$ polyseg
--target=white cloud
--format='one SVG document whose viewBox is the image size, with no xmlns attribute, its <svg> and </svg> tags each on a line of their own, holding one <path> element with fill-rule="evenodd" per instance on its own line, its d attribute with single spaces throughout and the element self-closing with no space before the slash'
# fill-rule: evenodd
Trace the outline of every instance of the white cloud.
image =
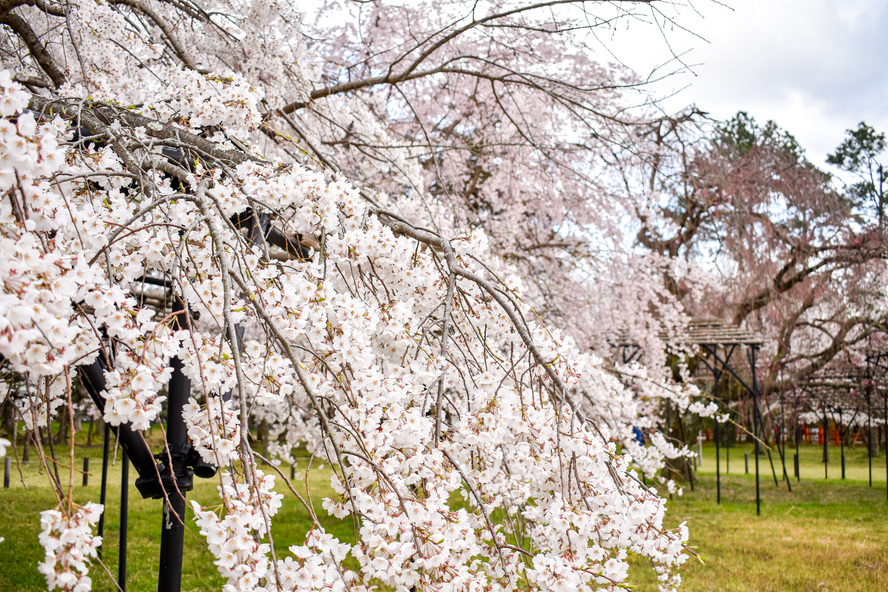
<svg viewBox="0 0 888 592">
<path fill-rule="evenodd" d="M 760 120 L 772 119 L 796 136 L 813 161 L 819 163 L 841 142 L 845 131 L 863 119 L 883 131 L 888 131 L 888 35 L 888 3 L 878 0 L 729 0 L 733 11 L 715 2 L 695 0 L 692 8 L 683 9 L 679 22 L 708 41 L 703 41 L 676 28 L 665 30 L 671 47 L 692 67 L 693 73 L 684 72 L 659 84 L 662 94 L 690 85 L 664 104 L 672 110 L 694 102 L 717 117 L 726 118 L 744 109 Z M 618 28 L 612 42 L 618 57 L 644 74 L 669 56 L 658 27 L 633 21 L 627 30 Z"/>
</svg>

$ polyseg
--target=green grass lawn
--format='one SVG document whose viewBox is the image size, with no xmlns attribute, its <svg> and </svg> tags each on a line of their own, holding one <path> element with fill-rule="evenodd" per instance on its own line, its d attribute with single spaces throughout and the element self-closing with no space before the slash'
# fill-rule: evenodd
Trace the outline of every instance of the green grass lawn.
<svg viewBox="0 0 888 592">
<path fill-rule="evenodd" d="M 830 443 L 828 448 L 829 462 L 825 467 L 823 461 L 823 445 L 802 444 L 799 449 L 800 467 L 800 479 L 805 480 L 824 480 L 826 474 L 830 480 L 840 479 L 842 474 L 840 447 Z M 722 446 L 720 452 L 720 464 L 722 474 L 740 475 L 745 473 L 745 455 L 748 454 L 749 474 L 755 474 L 753 445 L 749 443 L 741 443 L 730 446 L 727 450 Z M 845 480 L 868 482 L 869 476 L 867 449 L 864 445 L 845 446 Z M 884 449 L 872 459 L 872 476 L 874 487 L 877 483 L 884 488 L 886 481 L 886 463 Z M 715 473 L 715 448 L 713 443 L 704 443 L 702 463 L 697 466 L 700 473 Z M 773 475 L 767 451 L 762 450 L 759 463 L 759 468 L 762 481 L 769 478 L 773 486 Z M 793 478 L 793 455 L 796 449 L 790 445 L 786 447 L 786 471 L 789 476 Z M 772 447 L 771 456 L 778 479 L 782 477 L 782 468 L 780 455 L 776 448 Z M 699 450 L 694 445 L 693 450 Z"/>
<path fill-rule="evenodd" d="M 864 592 L 888 590 L 888 504 L 885 486 L 885 455 L 874 458 L 873 487 L 869 488 L 866 448 L 846 449 L 846 480 L 841 480 L 838 448 L 830 451 L 829 480 L 823 479 L 822 447 L 801 446 L 801 480 L 792 479 L 792 493 L 788 492 L 785 482 L 775 486 L 766 453 L 760 458 L 762 514 L 756 517 L 755 503 L 754 459 L 751 446 L 730 449 L 730 474 L 725 474 L 726 460 L 722 448 L 722 505 L 716 505 L 715 447 L 704 445 L 702 465 L 693 491 L 685 486 L 685 495 L 671 500 L 668 515 L 669 526 L 687 521 L 690 531 L 690 545 L 700 557 L 700 561 L 692 559 L 683 572 L 685 590 L 696 592 L 838 591 L 845 592 Z M 635 573 L 639 591 L 656 590 L 655 582 L 642 569 Z M 744 473 L 744 454 L 750 451 L 750 475 Z M 777 452 L 773 453 L 777 474 L 782 476 Z M 787 471 L 792 478 L 792 465 L 788 463 Z"/>
<path fill-rule="evenodd" d="M 40 467 L 33 461 L 23 468 L 24 485 L 14 462 L 10 489 L 0 489 L 0 506 L 5 517 L 0 523 L 0 536 L 6 539 L 0 546 L 0 592 L 13 591 L 28 592 L 46 590 L 45 578 L 37 571 L 37 565 L 44 557 L 38 541 L 40 512 L 55 507 L 57 502 Z M 143 500 L 133 484 L 138 474 L 130 467 L 127 555 L 127 592 L 155 591 L 157 586 L 162 506 L 162 500 Z M 189 508 L 187 512 L 182 591 L 220 590 L 225 581 L 218 573 Z M 308 514 L 278 478 L 276 489 L 285 494 L 285 503 L 274 519 L 275 548 L 279 554 L 287 555 L 289 546 L 303 541 L 310 524 Z M 121 467 L 119 463 L 109 468 L 103 562 L 108 571 L 117 576 L 120 526 L 119 513 L 121 494 Z M 315 459 L 308 481 L 321 520 L 328 532 L 345 540 L 354 539 L 352 522 L 329 518 L 320 508 L 319 498 L 333 494 L 329 485 L 330 471 Z M 81 469 L 83 452 L 87 450 L 91 460 L 89 485 L 83 488 L 79 474 L 75 480 L 74 495 L 75 503 L 98 502 L 100 498 L 101 448 L 97 446 L 91 449 L 79 449 L 75 466 Z M 218 505 L 217 479 L 203 480 L 195 478 L 195 488 L 187 497 L 207 505 Z M 110 592 L 118 589 L 101 566 L 94 565 L 90 570 L 94 591 Z M 297 480 L 293 483 L 301 494 L 306 494 L 303 481 L 307 459 L 297 465 Z M 273 469 L 264 466 L 265 473 L 274 473 Z M 289 477 L 289 465 L 282 469 Z M 61 478 L 66 482 L 67 469 Z"/>
<path fill-rule="evenodd" d="M 731 448 L 730 473 L 722 473 L 722 505 L 715 504 L 714 448 L 706 445 L 693 492 L 685 485 L 685 495 L 671 499 L 667 519 L 670 527 L 686 520 L 691 532 L 690 546 L 699 554 L 701 560 L 692 559 L 683 571 L 686 591 L 888 591 L 888 505 L 885 488 L 884 453 L 874 461 L 874 487 L 867 487 L 866 450 L 860 447 L 846 451 L 846 481 L 839 480 L 838 451 L 831 455 L 830 480 L 824 481 L 819 447 L 802 447 L 802 481 L 793 480 L 791 494 L 784 483 L 775 488 L 766 454 L 761 460 L 762 516 L 755 515 L 755 491 L 753 475 L 744 475 L 743 448 Z M 23 469 L 26 491 L 14 469 L 11 489 L 0 489 L 0 503 L 5 517 L 0 524 L 0 535 L 7 540 L 0 544 L 0 591 L 45 591 L 45 579 L 36 571 L 43 552 L 37 540 L 40 512 L 56 505 L 46 480 L 34 461 Z M 156 500 L 142 500 L 131 483 L 129 490 L 128 592 L 152 591 L 156 589 L 162 504 Z M 183 591 L 219 590 L 223 583 L 189 514 L 186 532 Z M 309 521 L 301 506 L 288 495 L 281 511 L 275 518 L 275 547 L 285 555 L 287 546 L 302 541 Z M 120 464 L 110 470 L 104 564 L 116 576 L 119 526 Z M 100 446 L 79 450 L 76 465 L 80 468 L 85 449 L 92 458 L 90 486 L 82 487 L 78 478 L 74 488 L 76 502 L 99 501 Z M 317 505 L 320 497 L 330 494 L 328 469 L 315 469 L 308 475 L 311 491 Z M 637 591 L 656 590 L 652 573 L 638 560 L 630 573 Z M 217 503 L 215 481 L 196 481 L 196 488 L 188 497 L 208 504 Z M 325 519 L 326 529 L 346 541 L 352 538 L 352 522 Z M 116 588 L 99 565 L 91 569 L 95 590 L 110 592 Z M 779 472 L 779 457 L 774 455 L 775 465 Z"/>
</svg>

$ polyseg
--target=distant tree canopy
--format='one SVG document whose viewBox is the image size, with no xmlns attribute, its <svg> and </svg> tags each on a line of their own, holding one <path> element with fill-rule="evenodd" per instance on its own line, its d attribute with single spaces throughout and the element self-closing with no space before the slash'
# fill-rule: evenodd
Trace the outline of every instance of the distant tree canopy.
<svg viewBox="0 0 888 592">
<path fill-rule="evenodd" d="M 696 117 L 676 125 L 674 119 L 658 122 L 658 148 L 663 152 L 648 173 L 659 198 L 639 224 L 638 243 L 661 255 L 694 261 L 707 269 L 712 280 L 695 292 L 686 286 L 676 293 L 688 314 L 713 314 L 763 331 L 768 339 L 765 389 L 781 389 L 828 367 L 838 355 L 852 350 L 871 334 L 887 329 L 884 301 L 886 242 L 881 211 L 882 169 L 876 158 L 884 148 L 884 137 L 865 124 L 854 130 L 829 160 L 862 179 L 842 192 L 829 174 L 810 162 L 794 137 L 771 121 L 761 125 L 742 111 L 726 122 L 709 123 Z"/>
<path fill-rule="evenodd" d="M 856 130 L 847 130 L 847 137 L 834 153 L 828 155 L 827 162 L 854 175 L 858 180 L 847 187 L 847 194 L 862 206 L 875 210 L 879 227 L 884 226 L 885 195 L 887 179 L 885 177 L 884 165 L 878 159 L 886 149 L 885 134 L 878 132 L 865 122 L 861 122 Z"/>
</svg>

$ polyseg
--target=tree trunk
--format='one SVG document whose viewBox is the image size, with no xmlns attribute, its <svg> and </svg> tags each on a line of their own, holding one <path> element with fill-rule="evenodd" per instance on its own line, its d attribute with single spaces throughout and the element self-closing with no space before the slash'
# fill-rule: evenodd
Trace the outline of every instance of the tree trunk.
<svg viewBox="0 0 888 592">
<path fill-rule="evenodd" d="M 53 440 L 54 444 L 61 444 L 67 440 L 68 436 L 68 430 L 70 421 L 69 418 L 70 411 L 65 405 L 59 417 L 59 422 L 60 424 L 57 432 Z M 51 426 L 47 430 L 49 437 L 52 437 Z"/>
</svg>

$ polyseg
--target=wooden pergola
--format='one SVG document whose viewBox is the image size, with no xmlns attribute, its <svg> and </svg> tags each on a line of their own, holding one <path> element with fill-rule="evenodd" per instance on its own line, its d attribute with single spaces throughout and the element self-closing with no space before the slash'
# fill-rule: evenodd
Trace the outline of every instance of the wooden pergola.
<svg viewBox="0 0 888 592">
<path fill-rule="evenodd" d="M 719 384 L 723 375 L 727 373 L 732 376 L 753 396 L 753 438 L 755 450 L 756 500 L 756 510 L 759 515 L 761 507 L 760 484 L 759 453 L 760 440 L 759 427 L 762 423 L 758 402 L 760 393 L 757 379 L 756 352 L 764 342 L 760 335 L 717 318 L 707 317 L 691 319 L 684 339 L 687 343 L 699 347 L 703 354 L 698 359 L 712 372 L 713 378 L 712 394 L 714 402 L 719 405 Z M 746 382 L 732 363 L 732 359 L 737 349 L 746 348 L 747 359 L 751 373 L 751 385 Z M 715 422 L 717 496 L 717 503 L 721 502 L 720 463 L 720 436 L 719 421 Z M 786 474 L 785 461 L 783 471 L 788 487 L 792 487 Z"/>
<path fill-rule="evenodd" d="M 870 345 L 862 350 L 865 361 L 863 365 L 848 362 L 831 368 L 829 372 L 818 372 L 796 387 L 819 401 L 824 433 L 823 446 L 824 478 L 828 478 L 828 439 L 826 435 L 829 418 L 827 413 L 832 413 L 840 436 L 841 456 L 841 475 L 845 479 L 844 432 L 848 426 L 841 426 L 835 415 L 844 420 L 844 413 L 853 409 L 856 415 L 866 409 L 866 421 L 869 440 L 873 438 L 873 413 L 878 411 L 878 395 L 881 394 L 882 416 L 888 422 L 888 350 Z M 867 442 L 868 469 L 868 484 L 872 488 L 873 470 L 873 450 L 872 441 Z M 886 478 L 888 478 L 888 456 L 886 456 Z M 886 434 L 888 434 L 888 424 L 886 424 Z M 813 409 L 809 401 L 808 406 Z"/>
<path fill-rule="evenodd" d="M 759 468 L 759 428 L 761 417 L 758 407 L 759 392 L 756 368 L 756 352 L 764 342 L 760 335 L 717 318 L 709 317 L 695 317 L 690 320 L 685 331 L 678 335 L 660 335 L 664 340 L 675 338 L 689 345 L 698 347 L 702 354 L 697 357 L 712 373 L 714 382 L 712 396 L 715 403 L 719 404 L 718 386 L 722 376 L 726 373 L 734 377 L 753 397 L 753 437 L 755 449 L 756 495 L 756 508 L 759 515 L 761 507 Z M 632 341 L 625 332 L 620 332 L 611 342 L 614 347 L 619 350 L 623 363 L 634 361 L 640 357 L 642 348 L 639 344 Z M 739 368 L 732 366 L 732 359 L 735 353 L 746 347 L 747 360 L 751 371 L 751 385 L 740 375 Z M 717 503 L 721 502 L 720 447 L 720 433 L 719 424 L 716 420 L 715 429 L 717 493 Z M 789 488 L 789 479 L 786 473 L 784 460 L 783 473 Z"/>
</svg>

